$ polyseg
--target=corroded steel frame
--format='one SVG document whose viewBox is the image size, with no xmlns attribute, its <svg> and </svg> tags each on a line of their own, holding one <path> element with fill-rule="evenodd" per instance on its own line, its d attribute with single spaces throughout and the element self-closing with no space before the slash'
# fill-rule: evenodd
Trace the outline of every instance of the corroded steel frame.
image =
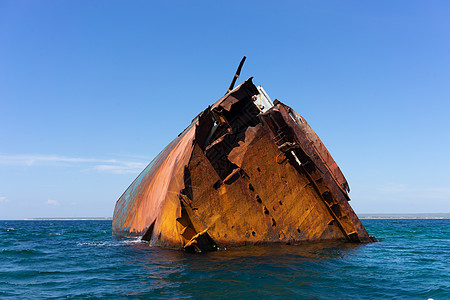
<svg viewBox="0 0 450 300">
<path fill-rule="evenodd" d="M 289 107 L 277 100 L 273 101 L 273 107 L 262 109 L 254 101 L 260 93 L 250 78 L 227 94 L 196 117 L 191 124 L 150 163 L 117 201 L 113 219 L 113 234 L 120 236 L 139 236 L 153 245 L 191 251 L 209 251 L 220 247 L 267 243 L 297 243 L 326 240 L 339 240 L 355 242 L 367 242 L 376 241 L 367 232 L 349 204 L 349 186 L 343 174 L 320 139 L 302 117 Z"/>
</svg>

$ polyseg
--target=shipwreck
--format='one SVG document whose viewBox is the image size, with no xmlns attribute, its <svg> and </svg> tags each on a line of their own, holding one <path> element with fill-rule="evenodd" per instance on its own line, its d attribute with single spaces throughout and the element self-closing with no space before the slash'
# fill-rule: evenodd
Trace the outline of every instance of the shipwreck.
<svg viewBox="0 0 450 300">
<path fill-rule="evenodd" d="M 272 101 L 261 86 L 256 87 L 250 78 L 234 89 L 234 85 L 244 61 L 244 56 L 227 93 L 215 103 L 199 114 L 186 129 L 175 138 L 140 174 L 117 201 L 113 218 L 113 234 L 122 237 L 139 237 L 154 246 L 200 252 L 216 250 L 220 248 L 253 244 L 280 243 L 299 243 L 330 240 L 364 243 L 376 241 L 366 230 L 349 204 L 349 186 L 343 174 L 320 139 L 304 119 L 290 107 L 277 100 Z"/>
</svg>

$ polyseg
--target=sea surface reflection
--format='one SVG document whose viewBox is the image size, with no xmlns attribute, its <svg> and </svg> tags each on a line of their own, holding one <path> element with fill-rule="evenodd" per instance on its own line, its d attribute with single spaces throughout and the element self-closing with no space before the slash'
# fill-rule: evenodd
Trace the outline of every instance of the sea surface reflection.
<svg viewBox="0 0 450 300">
<path fill-rule="evenodd" d="M 346 243 L 320 243 L 297 245 L 280 245 L 248 246 L 201 254 L 194 254 L 151 247 L 137 239 L 119 239 L 111 236 L 111 221 L 0 221 L 0 299 L 83 299 L 87 298 L 106 299 L 112 298 L 151 299 L 208 299 L 215 298 L 240 299 L 247 298 L 274 299 L 300 298 L 309 299 L 371 299 L 378 298 L 423 299 L 450 299 L 450 220 L 363 220 L 364 226 L 381 241 L 362 245 Z"/>
<path fill-rule="evenodd" d="M 121 290 L 122 296 L 154 296 L 182 298 L 190 297 L 199 298 L 241 298 L 245 295 L 249 297 L 269 297 L 275 295 L 282 297 L 311 297 L 320 296 L 323 292 L 313 293 L 318 279 L 329 276 L 328 272 L 336 260 L 349 258 L 356 255 L 364 245 L 345 243 L 329 242 L 298 245 L 278 245 L 248 246 L 199 254 L 192 254 L 179 251 L 149 248 L 147 244 L 135 244 L 124 253 L 128 263 L 141 270 L 135 279 L 140 282 L 140 287 L 136 290 Z"/>
</svg>

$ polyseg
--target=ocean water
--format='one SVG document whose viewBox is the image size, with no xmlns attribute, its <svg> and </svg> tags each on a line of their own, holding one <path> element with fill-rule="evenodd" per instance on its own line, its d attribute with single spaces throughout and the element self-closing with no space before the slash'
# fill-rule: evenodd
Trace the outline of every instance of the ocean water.
<svg viewBox="0 0 450 300">
<path fill-rule="evenodd" d="M 424 220 L 362 220 L 368 231 L 379 239 L 378 243 L 359 245 L 344 243 L 323 243 L 304 245 L 251 246 L 203 254 L 193 254 L 150 247 L 138 240 L 120 239 L 111 236 L 111 221 L 0 221 L 0 299 L 85 298 L 127 298 L 138 299 L 167 298 L 182 299 L 241 298 L 350 299 L 429 299 L 450 299 L 450 220 Z"/>
</svg>

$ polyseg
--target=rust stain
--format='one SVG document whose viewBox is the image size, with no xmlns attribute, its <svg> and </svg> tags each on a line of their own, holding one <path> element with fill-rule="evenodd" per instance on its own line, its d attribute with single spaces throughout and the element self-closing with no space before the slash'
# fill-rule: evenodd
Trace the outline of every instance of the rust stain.
<svg viewBox="0 0 450 300">
<path fill-rule="evenodd" d="M 223 247 L 268 243 L 298 243 L 325 240 L 340 240 L 354 242 L 371 242 L 377 240 L 368 234 L 349 204 L 349 186 L 343 174 L 320 139 L 303 118 L 289 107 L 277 100 L 272 103 L 262 88 L 257 88 L 250 78 L 197 116 L 190 125 L 151 162 L 117 201 L 113 219 L 113 234 L 120 236 L 140 236 L 151 245 L 197 252 L 214 250 Z"/>
</svg>

